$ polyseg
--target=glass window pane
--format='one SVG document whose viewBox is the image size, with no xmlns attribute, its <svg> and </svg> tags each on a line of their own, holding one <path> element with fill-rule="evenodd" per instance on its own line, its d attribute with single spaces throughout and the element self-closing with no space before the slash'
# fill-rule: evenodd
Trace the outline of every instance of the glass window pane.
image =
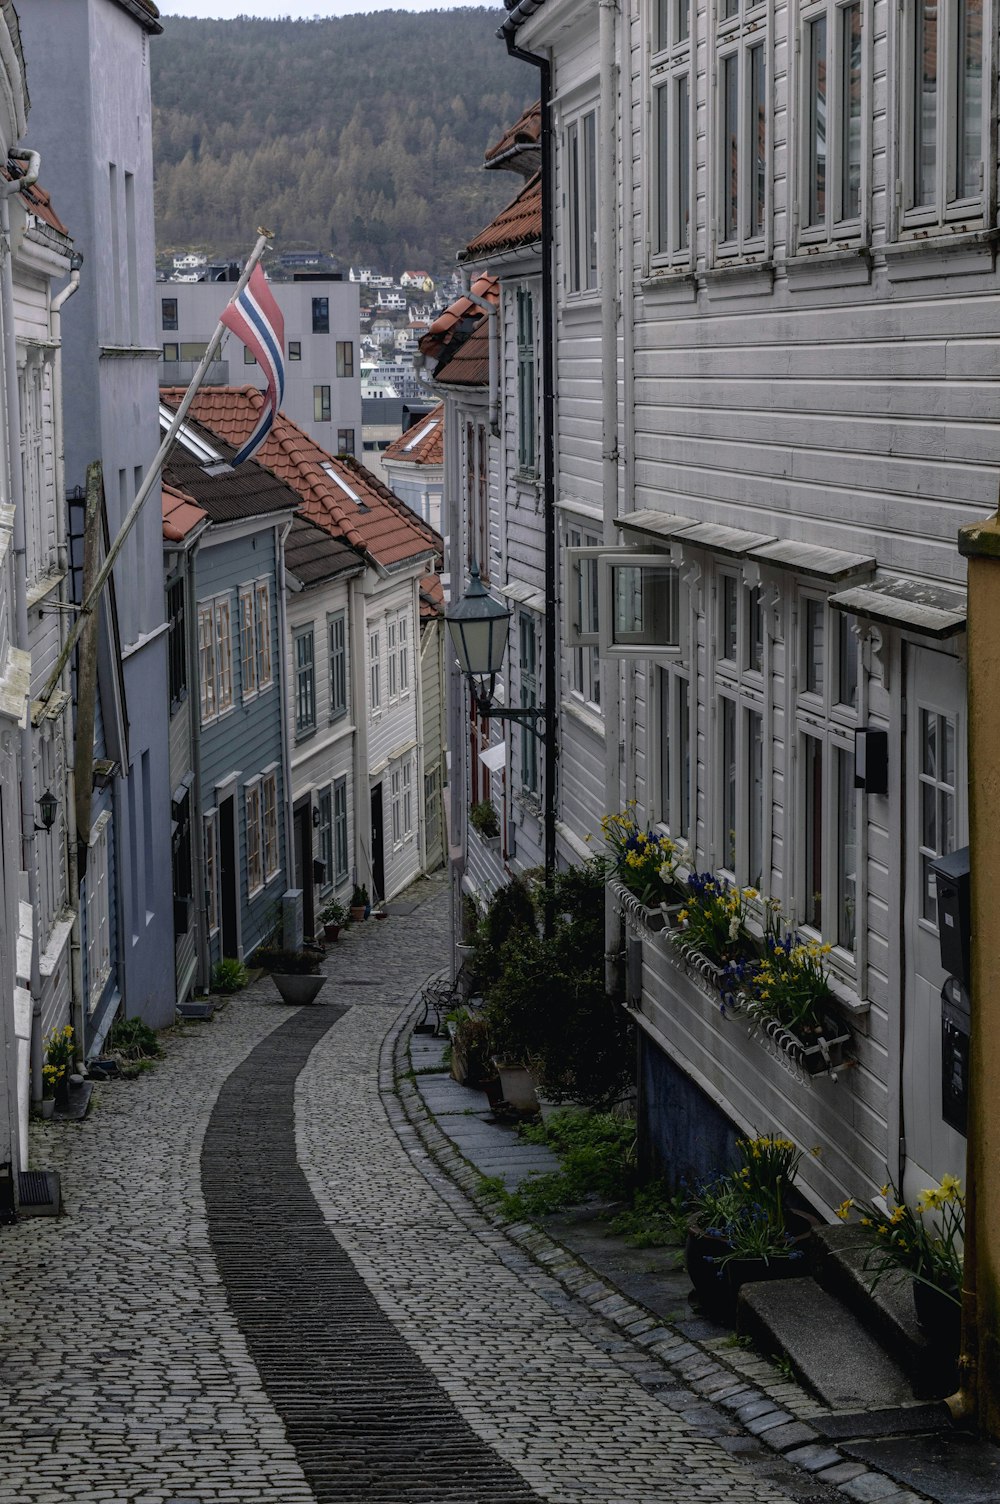
<svg viewBox="0 0 1000 1504">
<path fill-rule="evenodd" d="M 613 597 L 613 642 L 623 645 L 675 646 L 678 640 L 679 616 L 676 570 L 671 566 L 650 565 L 612 565 Z"/>
<path fill-rule="evenodd" d="M 657 0 L 656 13 L 656 34 L 654 44 L 654 50 L 661 51 L 669 47 L 669 27 L 670 11 L 672 0 Z"/>
<path fill-rule="evenodd" d="M 676 80 L 676 145 L 675 168 L 676 194 L 675 219 L 675 250 L 688 249 L 690 242 L 690 103 L 688 78 L 685 74 Z"/>
<path fill-rule="evenodd" d="M 938 75 L 938 0 L 915 0 L 914 38 L 915 42 L 914 66 L 913 151 L 913 202 L 918 206 L 934 204 L 936 195 Z"/>
<path fill-rule="evenodd" d="M 759 888 L 763 885 L 763 821 L 764 799 L 763 764 L 763 717 L 758 711 L 748 711 L 747 716 L 747 779 L 748 801 L 747 820 L 748 826 L 747 868 L 746 875 L 749 883 Z"/>
<path fill-rule="evenodd" d="M 691 830 L 691 735 L 690 712 L 690 686 L 687 680 L 678 677 L 676 682 L 677 696 L 676 728 L 678 751 L 677 761 L 679 765 L 678 834 L 688 840 Z"/>
<path fill-rule="evenodd" d="M 982 75 L 983 13 L 982 0 L 957 0 L 957 18 L 958 92 L 957 109 L 958 131 L 956 143 L 957 149 L 956 198 L 975 197 L 981 190 L 980 173 L 982 154 Z"/>
<path fill-rule="evenodd" d="M 657 252 L 666 253 L 671 247 L 669 221 L 671 170 L 669 151 L 670 130 L 669 85 L 657 89 L 656 98 L 657 128 Z"/>
<path fill-rule="evenodd" d="M 722 866 L 731 872 L 735 872 L 736 860 L 736 830 L 737 814 L 736 707 L 733 701 L 723 697 L 721 701 L 722 776 L 723 780 L 722 799 L 722 827 L 721 836 Z"/>
<path fill-rule="evenodd" d="M 938 718 L 936 714 L 922 708 L 920 713 L 921 725 L 920 729 L 921 745 L 921 769 L 924 774 L 933 779 L 937 779 L 938 759 Z"/>
<path fill-rule="evenodd" d="M 671 820 L 672 808 L 671 795 L 672 789 L 671 776 L 672 770 L 670 677 L 667 670 L 657 669 L 657 684 L 659 703 L 659 736 L 660 750 L 659 767 L 660 787 L 659 810 L 661 820 L 672 830 Z"/>
<path fill-rule="evenodd" d="M 720 656 L 727 660 L 736 662 L 738 634 L 738 606 L 737 583 L 735 577 L 724 574 L 721 578 L 721 589 Z"/>
<path fill-rule="evenodd" d="M 858 685 L 860 644 L 854 628 L 856 624 L 856 617 L 845 613 L 838 613 L 838 684 L 837 697 L 838 703 L 856 710 L 858 705 Z"/>
<path fill-rule="evenodd" d="M 804 646 L 805 668 L 805 688 L 807 692 L 821 696 L 824 691 L 825 676 L 824 671 L 824 603 L 808 599 L 805 603 L 805 642 Z"/>
<path fill-rule="evenodd" d="M 861 4 L 845 6 L 841 13 L 842 43 L 840 150 L 841 193 L 840 214 L 841 219 L 854 219 L 861 215 L 861 150 L 862 128 L 861 103 L 862 71 L 862 43 Z"/>
<path fill-rule="evenodd" d="M 690 32 L 690 0 L 675 0 L 677 11 L 677 30 L 676 41 L 681 42 L 687 40 Z"/>
<path fill-rule="evenodd" d="M 941 781 L 949 786 L 954 787 L 956 782 L 955 763 L 955 724 L 953 720 L 942 716 L 941 723 L 943 761 L 942 766 Z"/>
<path fill-rule="evenodd" d="M 937 817 L 937 787 L 931 782 L 921 782 L 920 788 L 921 796 L 921 831 L 920 844 L 939 855 Z"/>
<path fill-rule="evenodd" d="M 750 122 L 752 142 L 750 194 L 750 215 L 749 232 L 752 237 L 764 235 L 766 226 L 766 184 L 767 142 L 766 78 L 765 49 L 761 43 L 750 50 Z"/>
<path fill-rule="evenodd" d="M 763 671 L 763 610 L 757 590 L 747 589 L 747 630 L 744 669 L 759 673 Z"/>
<path fill-rule="evenodd" d="M 854 786 L 853 756 L 846 749 L 836 749 L 838 779 L 838 808 L 837 831 L 838 852 L 837 869 L 838 928 L 836 943 L 847 950 L 853 951 L 856 936 L 857 876 L 857 815 L 858 793 Z"/>
<path fill-rule="evenodd" d="M 731 54 L 723 59 L 722 68 L 723 127 L 722 131 L 723 239 L 728 242 L 738 237 L 739 190 L 739 159 L 738 54 Z"/>
<path fill-rule="evenodd" d="M 586 242 L 585 262 L 587 273 L 585 286 L 589 289 L 597 287 L 597 201 L 596 166 L 596 113 L 589 113 L 584 120 L 584 144 L 586 179 L 586 215 L 585 220 Z"/>
<path fill-rule="evenodd" d="M 827 22 L 824 14 L 807 26 L 808 146 L 807 184 L 808 188 L 807 225 L 825 224 L 826 212 L 827 156 Z"/>
</svg>

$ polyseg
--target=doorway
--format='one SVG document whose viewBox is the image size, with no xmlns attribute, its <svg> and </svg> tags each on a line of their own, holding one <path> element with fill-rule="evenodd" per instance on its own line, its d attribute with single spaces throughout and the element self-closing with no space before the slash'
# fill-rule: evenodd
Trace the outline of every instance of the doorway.
<svg viewBox="0 0 1000 1504">
<path fill-rule="evenodd" d="M 240 953 L 239 900 L 239 855 L 235 811 L 235 798 L 231 795 L 219 802 L 219 818 L 221 925 L 220 943 L 223 957 L 238 957 Z"/>
<path fill-rule="evenodd" d="M 373 901 L 384 899 L 385 893 L 383 783 L 379 782 L 371 790 L 371 850 L 373 891 L 371 896 Z"/>
<path fill-rule="evenodd" d="M 966 1146 L 964 1137 L 942 1117 L 942 988 L 947 977 L 940 960 L 936 886 L 930 862 L 967 842 L 966 683 L 964 664 L 947 654 L 915 647 L 909 650 L 906 688 L 904 926 L 905 941 L 902 1082 L 903 1133 L 906 1147 L 902 1189 L 910 1199 L 947 1172 L 964 1176 Z"/>
</svg>

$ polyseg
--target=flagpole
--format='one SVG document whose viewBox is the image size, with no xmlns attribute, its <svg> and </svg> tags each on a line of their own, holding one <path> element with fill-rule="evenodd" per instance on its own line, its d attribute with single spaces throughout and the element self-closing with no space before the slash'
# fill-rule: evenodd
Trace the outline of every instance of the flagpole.
<svg viewBox="0 0 1000 1504">
<path fill-rule="evenodd" d="M 39 697 L 43 704 L 49 700 L 77 643 L 89 617 L 95 608 L 119 554 L 149 494 L 156 482 L 180 428 L 227 331 L 220 319 L 149 469 L 94 580 L 93 586 L 82 604 L 62 650 Z M 226 306 L 231 306 L 243 291 L 272 237 L 272 232 L 262 231 Z"/>
</svg>

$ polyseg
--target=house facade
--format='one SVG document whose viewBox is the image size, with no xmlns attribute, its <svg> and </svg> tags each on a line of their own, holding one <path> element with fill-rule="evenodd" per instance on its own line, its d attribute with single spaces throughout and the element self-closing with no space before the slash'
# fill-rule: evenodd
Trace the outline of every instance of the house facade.
<svg viewBox="0 0 1000 1504">
<path fill-rule="evenodd" d="M 284 411 L 325 449 L 334 453 L 360 454 L 362 442 L 359 296 L 358 284 L 305 274 L 293 281 L 270 283 L 270 289 L 283 315 L 285 338 L 285 374 Z M 187 385 L 212 336 L 232 288 L 212 281 L 156 286 L 157 343 L 160 351 L 160 379 L 162 386 Z M 266 378 L 251 351 L 233 336 L 227 335 L 222 350 L 223 363 L 219 375 L 221 383 L 266 385 Z"/>
<path fill-rule="evenodd" d="M 381 467 L 389 488 L 417 514 L 436 531 L 441 532 L 441 504 L 443 473 L 443 438 L 444 406 L 440 403 L 434 411 L 419 418 L 384 450 L 381 456 Z"/>
<path fill-rule="evenodd" d="M 47 182 L 85 260 L 79 290 L 62 315 L 65 487 L 71 499 L 70 551 L 77 567 L 82 556 L 82 519 L 88 464 L 101 460 L 107 538 L 115 537 L 159 444 L 153 283 L 144 273 L 155 261 L 149 47 L 161 29 L 155 8 L 134 0 L 41 0 L 21 9 L 20 21 L 34 104 L 32 142 L 48 165 Z M 116 767 L 95 791 L 80 861 L 85 1051 L 96 1052 L 118 1008 L 160 1027 L 174 1019 L 173 926 L 169 868 L 161 859 L 170 842 L 166 626 L 162 588 L 162 516 L 156 487 L 123 552 L 102 610 L 94 754 Z"/>
<path fill-rule="evenodd" d="M 635 5 L 625 17 L 608 7 L 533 0 L 507 9 L 506 35 L 552 65 L 553 183 L 554 516 L 559 541 L 559 779 L 555 792 L 561 861 L 596 833 L 600 814 L 635 798 L 640 820 L 689 844 L 692 863 L 771 899 L 798 933 L 825 946 L 837 1014 L 849 1035 L 848 1068 L 811 1078 L 699 985 L 674 948 L 634 916 L 613 916 L 608 941 L 629 955 L 640 1044 L 639 1115 L 645 1153 L 676 1171 L 709 1172 L 739 1132 L 776 1130 L 811 1148 L 802 1179 L 821 1211 L 892 1179 L 909 1193 L 964 1168 L 964 1138 L 946 1088 L 938 900 L 932 863 L 967 840 L 965 579 L 956 530 L 996 509 L 995 478 L 990 467 L 996 150 L 987 122 L 997 80 L 993 51 L 954 8 L 934 26 L 876 6 Z M 525 438 L 527 341 L 504 317 L 497 476 L 488 493 L 505 552 L 491 551 L 498 593 L 516 582 L 543 590 L 541 539 L 519 531 L 532 509 L 518 448 Z M 521 273 L 504 248 L 483 244 L 477 263 L 515 297 Z M 450 558 L 454 597 L 461 550 L 480 525 L 466 500 L 464 531 Z M 457 449 L 448 448 L 444 505 L 463 492 Z M 515 619 L 506 691 L 516 704 L 522 656 Z"/>
</svg>

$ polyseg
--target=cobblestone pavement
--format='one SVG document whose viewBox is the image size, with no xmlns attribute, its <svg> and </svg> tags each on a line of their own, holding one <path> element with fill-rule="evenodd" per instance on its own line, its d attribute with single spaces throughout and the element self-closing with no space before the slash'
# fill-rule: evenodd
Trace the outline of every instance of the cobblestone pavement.
<svg viewBox="0 0 1000 1504">
<path fill-rule="evenodd" d="M 271 1001 L 270 982 L 246 990 L 207 1026 L 192 1025 L 170 1037 L 165 1062 L 135 1083 L 103 1083 L 83 1125 L 38 1126 L 32 1163 L 62 1172 L 67 1217 L 24 1221 L 0 1233 L 0 1501 L 4 1504 L 295 1504 L 451 1499 L 474 1504 L 506 1498 L 636 1504 L 784 1504 L 789 1495 L 662 1403 L 629 1370 L 638 1349 L 565 1294 L 564 1288 L 472 1207 L 437 1168 L 388 1096 L 384 1040 L 414 990 L 445 954 L 446 914 L 443 893 L 419 909 L 352 932 L 329 955 L 326 1006 L 295 1014 Z M 245 1200 L 269 1201 L 268 1228 L 295 1230 L 300 1249 L 321 1250 L 314 1278 L 303 1254 L 302 1283 L 275 1268 L 274 1301 L 303 1299 L 295 1319 L 263 1328 L 248 1307 L 268 1304 L 274 1251 L 259 1243 L 248 1262 L 231 1257 L 247 1243 L 242 1225 L 226 1231 L 225 1196 L 244 1187 Z M 321 1383 L 306 1362 L 311 1321 L 318 1345 L 347 1352 L 333 1430 L 317 1425 L 307 1447 L 274 1375 L 301 1367 L 309 1377 L 297 1404 L 307 1414 L 310 1388 Z M 367 1448 L 412 1449 L 413 1489 L 344 1462 L 344 1427 L 368 1436 Z M 284 1113 L 290 1143 L 292 1082 L 302 1062 L 293 1093 L 298 1164 L 264 1166 L 253 1125 Z M 418 1475 L 430 1439 L 443 1460 L 452 1441 L 453 1471 L 435 1481 Z M 409 1375 L 423 1402 L 411 1408 L 387 1379 Z M 352 1305 L 329 1284 L 309 1303 L 321 1277 L 339 1280 Z M 836 1497 L 820 1484 L 811 1499 Z"/>
</svg>

